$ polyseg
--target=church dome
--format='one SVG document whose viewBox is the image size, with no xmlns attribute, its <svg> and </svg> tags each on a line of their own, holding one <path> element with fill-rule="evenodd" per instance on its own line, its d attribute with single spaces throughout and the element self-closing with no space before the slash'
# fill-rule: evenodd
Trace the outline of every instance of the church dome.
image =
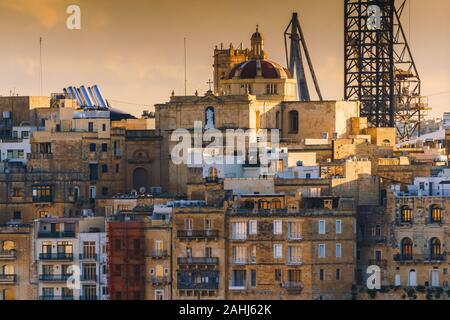
<svg viewBox="0 0 450 320">
<path fill-rule="evenodd" d="M 227 75 L 226 79 L 253 79 L 257 78 L 272 79 L 285 79 L 292 78 L 289 71 L 278 64 L 269 60 L 253 59 L 239 64 L 233 68 L 231 70 Z"/>
</svg>

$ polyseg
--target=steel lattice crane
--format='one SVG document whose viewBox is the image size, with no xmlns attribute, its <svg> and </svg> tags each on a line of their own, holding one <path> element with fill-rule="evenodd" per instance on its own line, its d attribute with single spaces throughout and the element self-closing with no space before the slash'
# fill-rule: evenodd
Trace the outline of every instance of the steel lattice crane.
<svg viewBox="0 0 450 320">
<path fill-rule="evenodd" d="M 297 80 L 298 94 L 299 101 L 311 101 L 311 99 L 307 83 L 305 70 L 303 62 L 302 51 L 303 50 L 315 87 L 319 100 L 323 101 L 322 95 L 319 86 L 305 40 L 298 17 L 298 13 L 293 13 L 292 18 L 284 33 L 285 48 L 287 64 L 289 70 L 292 76 L 296 76 Z M 288 42 L 290 39 L 290 45 L 288 50 Z"/>
</svg>

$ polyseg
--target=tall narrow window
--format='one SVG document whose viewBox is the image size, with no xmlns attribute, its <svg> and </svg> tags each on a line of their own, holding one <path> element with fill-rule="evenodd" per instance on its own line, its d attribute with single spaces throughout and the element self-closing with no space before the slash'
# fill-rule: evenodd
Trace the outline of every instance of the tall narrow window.
<svg viewBox="0 0 450 320">
<path fill-rule="evenodd" d="M 288 115 L 289 123 L 289 133 L 292 134 L 297 134 L 299 131 L 299 116 L 297 111 L 293 110 L 291 111 L 290 111 Z"/>
</svg>

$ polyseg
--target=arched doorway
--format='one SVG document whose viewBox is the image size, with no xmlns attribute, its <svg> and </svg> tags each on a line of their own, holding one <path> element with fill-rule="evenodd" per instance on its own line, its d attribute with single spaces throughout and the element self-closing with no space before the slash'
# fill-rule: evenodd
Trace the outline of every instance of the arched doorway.
<svg viewBox="0 0 450 320">
<path fill-rule="evenodd" d="M 138 192 L 142 187 L 146 188 L 149 184 L 149 179 L 147 170 L 143 168 L 136 168 L 133 173 L 133 189 L 137 190 Z"/>
</svg>

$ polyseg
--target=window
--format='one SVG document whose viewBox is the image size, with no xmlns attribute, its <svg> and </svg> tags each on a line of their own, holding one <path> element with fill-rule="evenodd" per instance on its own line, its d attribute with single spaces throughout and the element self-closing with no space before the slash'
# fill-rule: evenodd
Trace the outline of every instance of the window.
<svg viewBox="0 0 450 320">
<path fill-rule="evenodd" d="M 282 281 L 282 273 L 281 269 L 275 269 L 275 273 L 274 275 L 275 281 Z"/>
<path fill-rule="evenodd" d="M 319 258 L 325 258 L 326 256 L 326 245 L 324 244 L 319 244 Z"/>
<path fill-rule="evenodd" d="M 109 189 L 106 187 L 102 187 L 102 195 L 103 197 L 107 197 L 109 192 Z"/>
<path fill-rule="evenodd" d="M 105 132 L 106 130 L 106 124 L 102 124 L 102 131 Z"/>
<path fill-rule="evenodd" d="M 83 244 L 83 258 L 88 259 L 96 258 L 96 242 L 94 241 L 84 241 Z"/>
<path fill-rule="evenodd" d="M 255 220 L 250 220 L 249 223 L 249 234 L 252 235 L 257 235 L 257 221 Z"/>
<path fill-rule="evenodd" d="M 232 223 L 232 239 L 235 240 L 246 240 L 247 238 L 247 226 L 246 222 L 236 222 Z"/>
<path fill-rule="evenodd" d="M 411 223 L 412 221 L 412 209 L 407 206 L 403 206 L 401 210 L 401 222 L 404 223 Z"/>
<path fill-rule="evenodd" d="M 95 181 L 98 180 L 98 164 L 89 164 L 89 169 L 90 179 L 91 181 Z"/>
<path fill-rule="evenodd" d="M 336 220 L 336 234 L 342 234 L 342 221 L 340 220 Z"/>
<path fill-rule="evenodd" d="M 193 220 L 191 219 L 185 219 L 185 230 L 192 230 L 193 228 Z"/>
<path fill-rule="evenodd" d="M 104 164 L 102 166 L 102 173 L 107 173 L 108 171 L 108 165 Z"/>
<path fill-rule="evenodd" d="M 108 144 L 106 143 L 102 143 L 101 147 L 101 151 L 105 153 L 106 152 L 108 151 Z"/>
<path fill-rule="evenodd" d="M 93 122 L 89 122 L 88 125 L 88 132 L 94 132 L 94 123 Z"/>
<path fill-rule="evenodd" d="M 289 222 L 288 225 L 288 239 L 291 240 L 301 240 L 301 226 L 300 222 Z"/>
<path fill-rule="evenodd" d="M 293 110 L 291 111 L 290 111 L 288 115 L 289 123 L 289 133 L 292 134 L 297 134 L 299 131 L 299 115 L 297 111 Z"/>
<path fill-rule="evenodd" d="M 266 87 L 266 94 L 269 95 L 277 95 L 278 93 L 278 88 L 277 84 L 267 84 Z"/>
<path fill-rule="evenodd" d="M 319 275 L 320 279 L 320 281 L 324 281 L 325 279 L 325 271 L 324 269 L 320 269 Z"/>
<path fill-rule="evenodd" d="M 430 240 L 430 259 L 433 260 L 440 260 L 441 258 L 441 243 L 439 239 L 438 238 L 434 238 Z"/>
<path fill-rule="evenodd" d="M 281 244 L 274 244 L 274 257 L 275 259 L 279 259 L 283 258 L 283 245 Z"/>
<path fill-rule="evenodd" d="M 250 287 L 255 288 L 257 285 L 257 279 L 256 270 L 252 270 L 254 269 L 250 270 Z"/>
<path fill-rule="evenodd" d="M 336 258 L 341 258 L 342 256 L 342 245 L 339 243 L 337 243 L 336 246 Z"/>
<path fill-rule="evenodd" d="M 119 164 L 116 164 L 115 167 L 115 172 L 117 175 L 120 171 L 120 167 Z"/>
<path fill-rule="evenodd" d="M 7 150 L 7 158 L 11 160 L 20 160 L 24 159 L 24 150 Z"/>
<path fill-rule="evenodd" d="M 274 220 L 273 223 L 273 234 L 276 235 L 281 235 L 282 233 L 282 221 L 280 220 Z"/>
<path fill-rule="evenodd" d="M 231 288 L 245 288 L 246 286 L 246 270 L 233 270 L 232 273 L 232 281 Z"/>
<path fill-rule="evenodd" d="M 430 221 L 432 223 L 441 223 L 442 221 L 442 210 L 439 206 L 435 205 L 434 204 L 431 208 Z"/>
<path fill-rule="evenodd" d="M 404 238 L 401 242 L 401 256 L 402 260 L 412 260 L 413 254 L 413 244 L 412 240 L 408 238 Z"/>
<path fill-rule="evenodd" d="M 233 246 L 232 249 L 232 260 L 234 264 L 245 264 L 246 262 L 247 254 L 246 249 L 247 251 L 247 248 L 242 246 Z"/>
<path fill-rule="evenodd" d="M 164 290 L 160 289 L 156 290 L 155 291 L 155 300 L 164 300 Z"/>
<path fill-rule="evenodd" d="M 96 152 L 96 144 L 94 143 L 90 143 L 89 146 L 89 151 L 92 152 Z"/>
<path fill-rule="evenodd" d="M 52 187 L 47 185 L 42 185 L 38 186 L 33 186 L 32 189 L 32 193 L 33 201 L 35 202 L 39 202 L 43 201 L 47 202 L 51 202 L 53 198 L 52 197 Z"/>
<path fill-rule="evenodd" d="M 377 224 L 375 227 L 375 237 L 379 238 L 380 236 L 381 238 L 381 225 Z"/>
<path fill-rule="evenodd" d="M 22 219 L 21 212 L 22 211 L 14 211 L 13 216 L 13 220 L 20 220 Z"/>
<path fill-rule="evenodd" d="M 326 233 L 326 224 L 325 220 L 320 220 L 319 223 L 319 232 L 318 230 L 319 234 L 321 234 L 322 235 Z"/>
<path fill-rule="evenodd" d="M 211 230 L 211 223 L 212 225 L 211 219 L 205 219 L 205 225 L 204 223 L 205 227 L 205 230 Z"/>
<path fill-rule="evenodd" d="M 336 269 L 336 279 L 337 281 L 341 280 L 341 270 L 340 269 Z"/>
<path fill-rule="evenodd" d="M 140 249 L 141 247 L 141 240 L 139 239 L 134 239 L 133 242 L 133 249 Z"/>
<path fill-rule="evenodd" d="M 301 248 L 298 246 L 288 246 L 288 263 L 291 264 L 300 264 L 302 263 L 301 254 Z"/>
</svg>

